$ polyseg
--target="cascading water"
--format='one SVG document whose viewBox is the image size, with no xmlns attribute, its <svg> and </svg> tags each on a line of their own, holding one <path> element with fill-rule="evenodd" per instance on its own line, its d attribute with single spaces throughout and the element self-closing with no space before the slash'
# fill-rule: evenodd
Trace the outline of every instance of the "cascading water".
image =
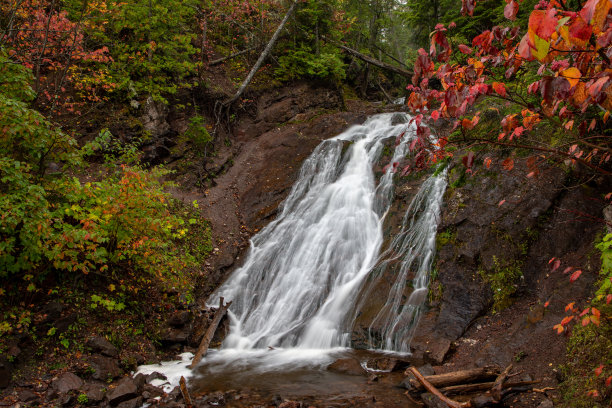
<svg viewBox="0 0 612 408">
<path fill-rule="evenodd" d="M 204 380 L 203 386 L 212 390 L 227 386 L 266 387 L 276 383 L 275 392 L 281 392 L 283 384 L 288 384 L 294 393 L 297 383 L 301 392 L 320 393 L 329 392 L 331 383 L 339 379 L 321 369 L 348 350 L 360 293 L 368 296 L 372 283 L 393 263 L 402 263 L 385 303 L 372 323 L 379 327 L 371 332 L 370 347 L 395 351 L 408 351 L 410 338 L 427 290 L 428 274 L 433 256 L 439 209 L 446 184 L 444 175 L 429 178 L 422 186 L 404 216 L 401 231 L 380 256 L 383 240 L 383 224 L 393 201 L 394 163 L 400 162 L 408 153 L 408 145 L 415 136 L 415 128 L 408 115 L 396 113 L 377 115 L 337 136 L 321 143 L 303 165 L 297 181 L 281 208 L 279 217 L 254 237 L 245 264 L 234 272 L 208 301 L 215 306 L 221 296 L 233 302 L 229 310 L 230 332 L 219 350 L 211 349 L 197 372 Z M 182 361 L 140 367 L 138 372 L 149 373 L 156 371 L 168 373 L 172 386 L 183 374 L 186 378 L 196 373 L 187 368 L 189 355 Z M 385 151 L 394 146 L 393 154 L 377 184 L 373 169 Z M 407 302 L 403 297 L 413 269 L 413 291 Z M 333 387 L 334 391 L 353 386 L 343 379 Z"/>
<path fill-rule="evenodd" d="M 446 178 L 444 173 L 437 177 L 431 177 L 424 182 L 405 213 L 400 231 L 393 239 L 387 250 L 380 257 L 380 262 L 371 273 L 375 278 L 383 275 L 393 262 L 398 264 L 394 272 L 395 279 L 390 289 L 385 303 L 373 320 L 369 328 L 369 342 L 371 347 L 401 352 L 410 352 L 410 342 L 419 319 L 422 307 L 428 292 L 429 274 L 431 270 L 436 246 L 436 233 L 442 200 L 446 187 Z M 376 279 L 372 279 L 361 298 L 367 299 L 376 283 Z M 406 301 L 404 295 L 408 283 L 411 283 L 412 291 Z M 411 281 L 409 275 L 414 275 Z"/>
<path fill-rule="evenodd" d="M 244 265 L 234 273 L 209 300 L 214 305 L 220 295 L 233 302 L 230 309 L 231 327 L 223 348 L 238 350 L 266 349 L 270 347 L 309 349 L 326 349 L 349 346 L 352 322 L 346 320 L 355 306 L 356 297 L 365 279 L 376 264 L 383 240 L 382 222 L 393 196 L 393 163 L 400 161 L 408 152 L 408 144 L 415 136 L 415 129 L 406 114 L 382 114 L 370 118 L 362 126 L 355 126 L 338 136 L 321 143 L 303 165 L 298 179 L 283 206 L 279 217 L 253 238 L 250 252 Z M 444 177 L 433 177 L 426 182 L 407 213 L 402 232 L 393 242 L 392 247 L 399 256 L 406 256 L 406 266 L 389 296 L 388 304 L 376 319 L 385 319 L 385 336 L 390 336 L 380 347 L 407 352 L 403 324 L 416 319 L 417 299 L 426 290 L 428 272 L 434 247 L 440 201 L 445 187 Z M 399 138 L 388 167 L 377 186 L 372 169 L 380 157 L 386 142 Z M 402 308 L 401 295 L 408 268 L 416 262 L 420 268 L 414 283 L 415 290 L 409 306 Z M 417 211 L 423 211 L 422 216 L 415 216 Z"/>
</svg>

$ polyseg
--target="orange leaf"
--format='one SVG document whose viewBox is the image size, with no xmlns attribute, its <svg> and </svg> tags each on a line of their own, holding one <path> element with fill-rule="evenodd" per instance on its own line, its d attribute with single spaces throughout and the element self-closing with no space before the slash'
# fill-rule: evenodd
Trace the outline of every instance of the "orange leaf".
<svg viewBox="0 0 612 408">
<path fill-rule="evenodd" d="M 577 85 L 581 77 L 581 72 L 575 67 L 571 67 L 561 72 L 560 71 L 560 75 L 567 79 L 570 84 L 570 88 L 572 88 Z"/>
<path fill-rule="evenodd" d="M 511 158 L 507 158 L 502 162 L 502 166 L 505 170 L 510 171 L 514 168 L 514 162 Z"/>
<path fill-rule="evenodd" d="M 600 318 L 598 316 L 592 315 L 590 317 L 590 321 L 596 325 L 597 326 L 601 325 L 600 324 Z"/>
<path fill-rule="evenodd" d="M 558 324 L 554 326 L 553 325 L 553 330 L 554 328 L 557 332 L 557 334 L 559 334 L 563 333 L 565 329 L 564 328 L 562 325 Z"/>
<path fill-rule="evenodd" d="M 584 326 L 587 326 L 590 322 L 590 320 L 588 316 L 587 316 L 583 318 L 581 323 L 583 327 Z"/>
<path fill-rule="evenodd" d="M 492 161 L 492 159 L 488 157 L 484 159 L 484 165 L 485 165 L 487 169 L 489 169 Z"/>
<path fill-rule="evenodd" d="M 573 308 L 575 304 L 575 302 L 572 302 L 567 305 L 566 304 L 565 311 L 572 310 L 573 312 Z"/>
<path fill-rule="evenodd" d="M 612 383 L 612 376 L 610 376 L 606 379 L 605 383 L 607 387 L 610 387 Z"/>
<path fill-rule="evenodd" d="M 492 86 L 496 93 L 503 97 L 505 97 L 507 94 L 506 89 L 504 84 L 499 82 L 493 82 Z"/>
</svg>

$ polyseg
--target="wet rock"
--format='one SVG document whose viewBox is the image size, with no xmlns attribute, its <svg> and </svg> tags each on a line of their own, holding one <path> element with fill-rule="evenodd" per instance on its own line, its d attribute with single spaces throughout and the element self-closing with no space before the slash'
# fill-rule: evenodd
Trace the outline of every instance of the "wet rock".
<svg viewBox="0 0 612 408">
<path fill-rule="evenodd" d="M 147 375 L 145 380 L 146 384 L 150 384 L 155 380 L 159 379 L 160 380 L 167 380 L 167 377 L 163 374 L 158 372 L 154 372 L 148 375 Z"/>
<path fill-rule="evenodd" d="M 103 337 L 97 336 L 89 339 L 86 344 L 87 347 L 91 348 L 94 353 L 99 353 L 105 356 L 117 358 L 119 355 L 118 351 L 114 345 L 113 345 L 106 339 Z"/>
<path fill-rule="evenodd" d="M 60 399 L 60 404 L 63 406 L 70 406 L 74 404 L 75 398 L 73 395 L 63 395 Z"/>
<path fill-rule="evenodd" d="M 399 359 L 393 358 L 388 358 L 372 358 L 367 361 L 367 368 L 374 370 L 390 372 L 397 371 L 401 371 L 410 366 L 410 362 L 406 360 Z"/>
<path fill-rule="evenodd" d="M 361 365 L 359 361 L 353 358 L 344 358 L 336 360 L 326 368 L 330 371 L 344 374 L 360 376 L 358 375 L 366 375 L 366 371 L 364 369 Z"/>
<path fill-rule="evenodd" d="M 134 399 L 136 399 L 138 395 L 137 394 L 138 392 L 137 387 L 133 379 L 129 377 L 126 377 L 119 381 L 116 387 L 108 392 L 106 396 L 108 401 L 111 405 L 116 406 L 120 403 Z"/>
<path fill-rule="evenodd" d="M 89 362 L 94 372 L 91 378 L 98 380 L 105 381 L 119 377 L 121 373 L 118 363 L 115 359 L 99 355 L 95 355 L 90 358 Z"/>
<path fill-rule="evenodd" d="M 39 396 L 33 392 L 29 390 L 24 390 L 19 393 L 19 399 L 24 402 L 27 403 L 34 403 L 34 402 L 39 400 Z"/>
<path fill-rule="evenodd" d="M 0 354 L 0 388 L 7 388 L 10 383 L 12 377 L 12 373 L 13 369 L 12 364 L 8 360 L 6 356 Z"/>
<path fill-rule="evenodd" d="M 431 364 L 426 364 L 417 368 L 420 373 L 424 376 L 436 375 L 434 368 Z"/>
<path fill-rule="evenodd" d="M 537 408 L 553 408 L 554 406 L 553 402 L 550 400 L 546 399 L 539 404 Z"/>
<path fill-rule="evenodd" d="M 147 398 L 152 398 L 164 395 L 164 391 L 162 389 L 149 384 L 145 384 L 143 387 L 143 396 L 144 396 L 146 392 L 148 396 Z"/>
<path fill-rule="evenodd" d="M 147 376 L 145 374 L 139 373 L 133 378 L 139 392 L 141 392 L 142 391 L 145 384 L 146 384 L 146 380 Z"/>
<path fill-rule="evenodd" d="M 83 385 L 83 381 L 79 377 L 74 374 L 70 372 L 67 372 L 62 374 L 56 379 L 52 382 L 52 388 L 56 391 L 60 393 L 67 393 L 73 390 L 77 390 Z"/>
<path fill-rule="evenodd" d="M 106 388 L 104 384 L 96 383 L 89 383 L 84 385 L 81 389 L 82 393 L 84 393 L 87 397 L 89 402 L 99 402 L 103 400 L 105 395 L 105 390 Z"/>
<path fill-rule="evenodd" d="M 171 346 L 177 344 L 185 344 L 188 340 L 191 333 L 190 328 L 184 328 L 178 329 L 172 328 L 168 328 L 163 335 L 161 339 L 163 345 L 167 346 Z"/>
</svg>

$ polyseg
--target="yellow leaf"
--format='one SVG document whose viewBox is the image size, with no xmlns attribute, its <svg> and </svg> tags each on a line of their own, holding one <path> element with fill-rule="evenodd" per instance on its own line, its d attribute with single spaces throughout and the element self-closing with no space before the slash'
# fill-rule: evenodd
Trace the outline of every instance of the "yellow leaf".
<svg viewBox="0 0 612 408">
<path fill-rule="evenodd" d="M 111 292 L 115 291 L 116 288 L 114 284 L 110 284 L 108 287 Z"/>
<path fill-rule="evenodd" d="M 560 75 L 566 78 L 570 84 L 571 89 L 572 88 L 578 84 L 581 77 L 581 73 L 578 69 L 574 67 L 571 67 L 563 71 L 561 71 Z"/>
<path fill-rule="evenodd" d="M 550 43 L 547 41 L 541 38 L 534 33 L 533 36 L 534 38 L 535 50 L 532 51 L 532 54 L 540 61 L 542 61 L 547 57 L 550 46 Z"/>
</svg>

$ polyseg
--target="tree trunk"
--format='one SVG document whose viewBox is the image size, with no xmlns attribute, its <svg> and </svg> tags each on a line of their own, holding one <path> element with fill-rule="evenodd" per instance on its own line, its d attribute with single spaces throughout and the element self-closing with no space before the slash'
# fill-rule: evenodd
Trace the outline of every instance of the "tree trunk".
<svg viewBox="0 0 612 408">
<path fill-rule="evenodd" d="M 213 320 L 208 328 L 192 361 L 192 362 L 188 368 L 193 369 L 207 353 L 210 343 L 222 318 L 227 312 L 228 309 L 232 302 L 231 301 L 224 305 L 224 299 L 222 296 L 220 299 L 219 307 L 215 313 Z"/>
<path fill-rule="evenodd" d="M 240 98 L 258 70 L 259 70 L 264 61 L 269 55 L 279 37 L 282 30 L 293 13 L 298 4 L 298 0 L 294 0 L 286 14 L 272 37 L 266 46 L 264 50 L 237 92 L 233 97 L 224 103 L 225 106 L 230 106 Z"/>
</svg>

